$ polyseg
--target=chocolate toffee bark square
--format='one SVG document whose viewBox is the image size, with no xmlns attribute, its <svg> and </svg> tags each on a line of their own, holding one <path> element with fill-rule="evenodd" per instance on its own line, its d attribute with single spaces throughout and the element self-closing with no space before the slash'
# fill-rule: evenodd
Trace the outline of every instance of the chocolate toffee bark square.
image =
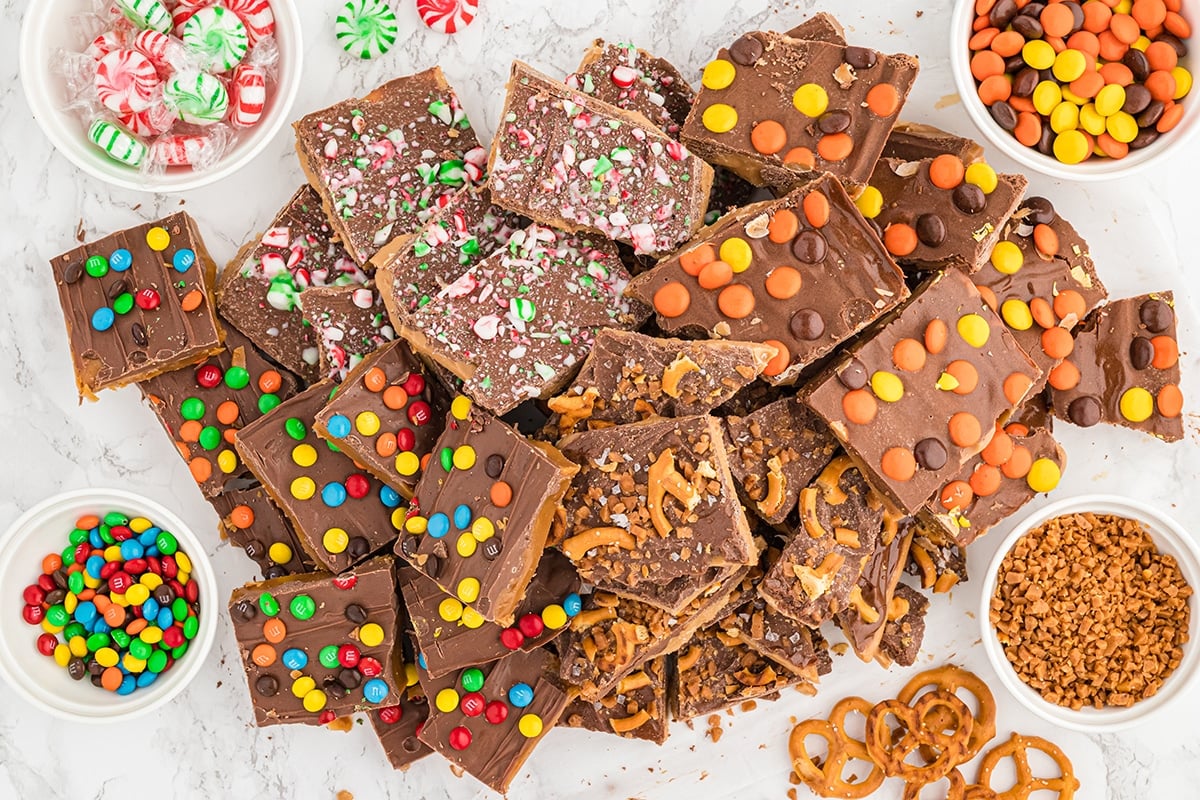
<svg viewBox="0 0 1200 800">
<path fill-rule="evenodd" d="M 907 271 L 916 272 L 954 267 L 972 274 L 984 264 L 1001 234 L 1001 230 L 1018 205 L 1027 185 L 1023 175 L 998 174 L 985 160 L 966 161 L 955 152 L 944 152 L 933 157 L 914 160 L 884 158 L 878 161 L 868 184 L 856 201 L 859 210 L 879 228 L 885 247 Z"/>
<path fill-rule="evenodd" d="M 431 753 L 432 749 L 418 739 L 418 733 L 427 720 L 429 712 L 429 703 L 422 693 L 412 696 L 402 690 L 397 704 L 369 710 L 367 716 L 389 762 L 395 770 L 406 770 L 413 763 Z"/>
<path fill-rule="evenodd" d="M 896 520 L 885 514 L 884 525 L 878 546 L 867 561 L 858 580 L 849 597 L 847 606 L 835 614 L 835 620 L 858 657 L 865 662 L 873 661 L 877 655 L 899 580 L 903 574 L 914 533 L 921 526 L 916 517 L 909 517 Z"/>
<path fill-rule="evenodd" d="M 811 627 L 818 627 L 846 606 L 867 562 L 874 552 L 883 528 L 884 511 L 881 503 L 848 457 L 841 455 L 833 460 L 811 485 L 802 491 L 799 504 L 800 524 L 758 587 L 758 592 L 777 612 Z"/>
<path fill-rule="evenodd" d="M 1069 364 L 1074 367 L 1070 374 L 1052 384 L 1052 400 L 1055 416 L 1084 428 L 1102 422 L 1142 431 L 1168 442 L 1182 440 L 1184 430 L 1182 420 L 1183 397 L 1180 388 L 1179 351 L 1173 293 L 1164 291 L 1114 301 L 1092 313 L 1076 337 L 1073 350 L 1060 369 Z"/>
<path fill-rule="evenodd" d="M 673 417 L 706 414 L 730 398 L 760 375 L 776 351 L 769 346 L 746 342 L 694 341 L 654 337 L 631 331 L 604 329 L 598 332 L 592 349 L 565 393 L 549 400 L 548 407 L 555 415 L 551 421 L 560 436 L 573 432 L 641 421 L 651 416 Z"/>
<path fill-rule="evenodd" d="M 440 200 L 465 185 L 481 183 L 486 155 L 458 99 L 438 66 L 421 72 L 389 81 L 360 99 L 352 98 L 308 115 L 294 124 L 297 152 L 310 184 L 320 197 L 331 225 L 352 258 L 364 266 L 396 237 L 410 233 L 427 219 Z"/>
<path fill-rule="evenodd" d="M 374 278 L 392 320 L 400 320 L 432 301 L 440 292 L 493 252 L 506 246 L 513 233 L 529 224 L 523 218 L 492 203 L 490 190 L 485 186 L 465 185 L 446 200 L 445 204 L 435 210 L 426 222 L 413 233 L 397 237 L 374 258 L 378 268 Z"/>
<path fill-rule="evenodd" d="M 1050 201 L 1040 197 L 1031 197 L 1025 200 L 1002 229 L 999 241 L 993 246 L 983 267 L 971 277 L 986 302 L 999 315 L 1017 342 L 1044 373 L 1034 388 L 1041 389 L 1047 382 L 1068 388 L 1078 375 L 1072 365 L 1059 365 L 1072 348 L 1071 334 L 1091 310 L 1106 300 L 1108 292 L 1097 276 L 1087 243 L 1070 224 L 1057 213 Z"/>
<path fill-rule="evenodd" d="M 722 217 L 681 250 L 630 282 L 628 293 L 655 308 L 658 324 L 666 334 L 700 338 L 709 337 L 766 343 L 778 350 L 763 374 L 772 383 L 794 383 L 804 367 L 831 353 L 835 347 L 902 302 L 909 295 L 901 273 L 835 178 L 827 175 L 815 178 L 782 199 L 753 204 Z"/>
<path fill-rule="evenodd" d="M 783 525 L 797 504 L 800 494 L 831 460 L 837 447 L 837 441 L 824 422 L 795 397 L 784 397 L 743 416 L 728 416 L 724 420 L 728 458 L 732 475 L 738 485 L 746 507 L 771 525 Z"/>
<path fill-rule="evenodd" d="M 590 351 L 600 328 L 636 328 L 647 313 L 640 304 L 622 296 L 629 278 L 610 241 L 582 234 L 567 234 L 535 224 L 513 234 L 507 246 L 482 261 L 414 313 L 399 322 L 401 332 L 417 352 L 434 360 L 464 381 L 464 391 L 494 414 L 503 415 L 527 399 L 546 399 L 561 390 Z"/>
<path fill-rule="evenodd" d="M 329 443 L 317 437 L 312 425 L 335 385 L 327 381 L 316 384 L 239 431 L 235 440 L 238 453 L 274 502 L 287 515 L 304 549 L 320 567 L 339 573 L 395 541 L 403 514 L 398 493 L 370 476 Z"/>
<path fill-rule="evenodd" d="M 514 616 L 514 623 L 506 628 L 485 620 L 472 606 L 448 595 L 433 581 L 411 567 L 402 567 L 399 575 L 403 597 L 413 626 L 418 647 L 425 659 L 424 667 L 433 678 L 476 664 L 501 658 L 516 650 L 531 650 L 548 644 L 564 631 L 571 618 L 580 612 L 579 579 L 572 565 L 560 552 L 548 550 L 543 554 L 533 578 Z"/>
<path fill-rule="evenodd" d="M 140 384 L 142 394 L 189 467 L 189 471 L 206 497 L 214 497 L 248 474 L 233 446 L 233 434 L 296 393 L 298 385 L 296 377 L 275 367 L 241 334 L 231 330 L 227 332 L 224 350 L 196 365 L 153 376 Z"/>
<path fill-rule="evenodd" d="M 366 356 L 340 385 L 330 400 L 316 415 L 314 426 L 318 435 L 328 440 L 374 476 L 407 498 L 411 497 L 419 476 L 422 460 L 433 451 L 433 446 L 442 432 L 449 399 L 441 386 L 403 340 L 394 340 Z"/>
<path fill-rule="evenodd" d="M 393 558 L 380 557 L 338 576 L 323 572 L 283 577 L 234 589 L 228 604 L 258 726 L 289 722 L 325 724 L 337 716 L 395 704 L 399 698 L 393 668 L 397 607 Z"/>
<path fill-rule="evenodd" d="M 396 552 L 448 594 L 470 607 L 482 618 L 506 627 L 512 625 L 543 553 L 553 515 L 578 468 L 551 445 L 529 439 L 462 397 L 453 401 L 444 432 L 434 447 L 434 454 L 417 485 L 402 536 L 395 546 Z"/>
<path fill-rule="evenodd" d="M 667 699 L 668 681 L 667 656 L 661 656 L 647 662 L 639 669 L 622 678 L 610 694 L 596 701 L 587 701 L 577 697 L 567 707 L 560 722 L 565 726 L 618 735 L 624 738 L 647 740 L 661 745 L 667 739 L 669 732 L 668 703 Z"/>
<path fill-rule="evenodd" d="M 210 501 L 220 518 L 220 532 L 257 564 L 263 577 L 269 580 L 287 575 L 313 571 L 314 567 L 311 557 L 305 552 L 288 519 L 270 499 L 263 488 L 257 486 L 249 488 L 228 488 Z"/>
<path fill-rule="evenodd" d="M 832 669 L 832 660 L 828 650 L 828 644 L 820 632 L 776 611 L 761 596 L 757 596 L 720 619 L 712 626 L 730 639 L 753 650 L 782 667 L 781 672 L 800 676 L 810 683 L 815 684 Z"/>
<path fill-rule="evenodd" d="M 495 202 L 539 222 L 565 230 L 588 231 L 632 245 L 637 254 L 662 254 L 688 239 L 701 227 L 713 177 L 712 168 L 642 115 L 623 110 L 552 79 L 518 61 L 513 64 L 502 120 L 494 139 L 489 162 L 490 184 Z"/>
<path fill-rule="evenodd" d="M 957 585 L 968 581 L 967 561 L 964 547 L 939 525 L 922 524 L 914 533 L 905 572 L 918 578 L 922 589 L 936 593 L 947 593 Z"/>
<path fill-rule="evenodd" d="M 844 29 L 835 17 L 825 12 L 819 12 L 790 30 L 785 35 L 793 39 L 813 40 L 842 45 L 846 45 Z"/>
<path fill-rule="evenodd" d="M 849 349 L 801 390 L 800 397 L 827 423 L 876 489 L 885 493 L 893 505 L 908 514 L 914 513 L 948 480 L 958 474 L 963 464 L 987 445 L 997 422 L 1025 400 L 1042 374 L 987 305 L 966 275 L 951 269 L 927 281 L 904 308 Z"/>
<path fill-rule="evenodd" d="M 569 700 L 554 674 L 556 659 L 543 648 L 527 652 L 518 651 L 500 660 L 455 671 L 439 679 L 422 676 L 422 681 L 431 703 L 430 714 L 418 737 L 448 760 L 497 792 L 505 793 L 510 783 L 544 735 L 558 722 Z"/>
<path fill-rule="evenodd" d="M 652 418 L 643 422 L 582 432 L 560 440 L 558 447 L 581 467 L 562 503 L 566 515 L 561 549 L 574 562 L 584 580 L 597 587 L 661 607 L 676 614 L 707 588 L 696 578 L 711 568 L 753 564 L 757 559 L 757 550 L 730 474 L 720 420 L 706 415 L 673 419 Z"/>
<path fill-rule="evenodd" d="M 682 131 L 681 139 L 707 161 L 725 166 L 755 185 L 770 186 L 787 191 L 816 173 L 830 172 L 852 187 L 866 184 L 919 70 L 915 56 L 885 55 L 871 49 L 832 42 L 795 39 L 785 34 L 757 31 L 741 36 L 706 66 L 700 92 Z"/>
<path fill-rule="evenodd" d="M 159 220 L 142 224 L 85 244 L 52 258 L 50 262 L 64 318 L 80 397 L 94 400 L 98 391 L 127 385 L 195 363 L 221 351 L 222 337 L 208 293 L 217 272 L 192 219 L 182 211 Z"/>
<path fill-rule="evenodd" d="M 885 669 L 896 663 L 905 667 L 915 664 L 926 628 L 925 617 L 931 603 L 926 596 L 905 584 L 899 584 L 888 612 L 886 623 L 876 659 Z"/>
<path fill-rule="evenodd" d="M 695 91 L 674 65 L 629 43 L 609 43 L 597 38 L 584 55 L 578 68 L 566 77 L 565 83 L 568 88 L 629 112 L 639 114 L 668 136 L 676 140 L 695 98 Z"/>
<path fill-rule="evenodd" d="M 301 299 L 303 320 L 311 326 L 319 345 L 324 376 L 339 382 L 365 357 L 397 337 L 379 293 L 373 287 L 353 286 L 314 288 L 306 291 Z"/>
<path fill-rule="evenodd" d="M 343 248 L 326 218 L 320 197 L 305 183 L 274 218 L 265 233 L 248 241 L 222 272 L 216 291 L 217 308 L 222 318 L 248 338 L 271 358 L 310 384 L 321 378 L 317 341 L 311 328 L 302 319 L 298 296 L 309 287 L 361 285 L 368 277 Z"/>
<path fill-rule="evenodd" d="M 922 516 L 929 515 L 964 547 L 1013 514 L 1040 493 L 1054 490 L 1066 466 L 1066 454 L 1050 432 L 1044 429 L 1030 430 L 1019 424 L 1010 424 L 1004 429 L 998 429 L 985 449 L 967 462 L 958 476 L 947 482 L 929 504 Z"/>
</svg>

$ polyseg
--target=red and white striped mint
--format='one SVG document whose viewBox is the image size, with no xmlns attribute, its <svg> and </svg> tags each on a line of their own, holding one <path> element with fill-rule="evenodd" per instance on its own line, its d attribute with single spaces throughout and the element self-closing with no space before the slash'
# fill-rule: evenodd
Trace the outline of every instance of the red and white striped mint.
<svg viewBox="0 0 1200 800">
<path fill-rule="evenodd" d="M 177 117 L 161 103 L 154 103 L 148 108 L 141 111 L 118 115 L 119 120 L 129 131 L 138 136 L 145 137 L 155 136 L 170 129 Z"/>
<path fill-rule="evenodd" d="M 211 144 L 209 137 L 205 135 L 185 135 L 176 134 L 161 137 L 152 144 L 149 152 L 152 162 L 168 166 L 185 166 L 192 165 L 198 162 L 204 152 Z"/>
<path fill-rule="evenodd" d="M 250 127 L 258 123 L 262 116 L 266 100 L 266 72 L 262 67 L 241 63 L 234 71 L 230 91 L 230 122 L 236 127 Z"/>
<path fill-rule="evenodd" d="M 107 108 L 119 114 L 141 111 L 149 108 L 154 98 L 158 96 L 161 82 L 154 64 L 143 53 L 130 49 L 113 50 L 99 60 L 94 78 L 94 84 L 100 100 Z"/>
<path fill-rule="evenodd" d="M 425 25 L 437 32 L 449 34 L 455 33 L 471 24 L 478 12 L 479 0 L 416 0 L 418 14 Z"/>
<path fill-rule="evenodd" d="M 167 53 L 171 40 L 169 36 L 154 30 L 146 29 L 138 32 L 133 41 L 133 48 L 140 52 L 158 64 L 165 64 Z"/>
<path fill-rule="evenodd" d="M 269 0 L 225 0 L 223 4 L 241 19 L 246 28 L 250 47 L 254 46 L 258 40 L 266 36 L 273 35 L 275 30 L 275 20 Z"/>
<path fill-rule="evenodd" d="M 123 44 L 120 36 L 113 30 L 108 30 L 95 37 L 86 50 L 86 54 L 91 55 L 94 59 L 99 60 L 109 53 L 122 48 Z"/>
</svg>

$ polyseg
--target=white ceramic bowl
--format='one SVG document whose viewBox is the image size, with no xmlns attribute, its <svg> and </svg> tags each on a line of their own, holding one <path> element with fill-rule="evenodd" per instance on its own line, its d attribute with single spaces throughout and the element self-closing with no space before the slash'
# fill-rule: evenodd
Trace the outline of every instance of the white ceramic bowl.
<svg viewBox="0 0 1200 800">
<path fill-rule="evenodd" d="M 64 110 L 65 90 L 62 77 L 54 73 L 52 60 L 57 51 L 81 52 L 88 44 L 80 30 L 69 24 L 71 17 L 94 9 L 94 0 L 40 0 L 28 4 L 21 30 L 19 71 L 27 102 L 46 137 L 65 157 L 85 172 L 106 182 L 123 188 L 160 193 L 182 192 L 211 184 L 235 173 L 259 154 L 287 122 L 299 88 L 303 61 L 301 27 L 294 0 L 270 0 L 276 21 L 276 36 L 279 52 L 276 80 L 260 122 L 252 128 L 241 130 L 237 142 L 216 165 L 203 171 L 194 171 L 189 167 L 169 167 L 163 174 L 147 175 L 111 159 L 88 140 L 86 123 L 74 112 Z"/>
<path fill-rule="evenodd" d="M 94 722 L 123 721 L 161 709 L 179 695 L 201 669 L 214 642 L 221 603 L 218 598 L 216 578 L 201 541 L 178 516 L 156 502 L 127 491 L 112 489 L 82 489 L 53 496 L 29 509 L 17 519 L 0 539 L 0 678 L 36 707 L 50 714 L 73 721 Z M 87 679 L 75 681 L 51 659 L 37 651 L 35 642 L 42 629 L 28 625 L 22 617 L 23 589 L 38 578 L 42 557 L 51 552 L 61 552 L 67 543 L 67 536 L 80 516 L 115 511 L 146 518 L 173 534 L 193 564 L 192 579 L 199 583 L 201 609 L 199 630 L 185 654 L 154 683 L 123 697 L 96 687 Z"/>
<path fill-rule="evenodd" d="M 1184 647 L 1184 657 L 1180 665 L 1167 679 L 1157 694 L 1128 708 L 1084 709 L 1077 711 L 1050 703 L 1020 679 L 1009 663 L 989 619 L 990 605 L 1002 561 L 1021 537 L 1046 522 L 1062 515 L 1087 511 L 1122 516 L 1140 521 L 1149 532 L 1158 551 L 1175 557 L 1184 578 L 1194 591 L 1200 592 L 1200 549 L 1195 540 L 1172 519 L 1154 508 L 1135 500 L 1113 495 L 1083 495 L 1053 503 L 1023 519 L 1001 543 L 984 577 L 979 615 L 985 652 L 1005 687 L 1021 704 L 1040 717 L 1065 728 L 1091 733 L 1109 732 L 1126 728 L 1146 722 L 1159 710 L 1176 702 L 1179 697 L 1194 687 L 1200 675 L 1200 598 L 1194 593 L 1190 599 L 1189 641 Z"/>
<path fill-rule="evenodd" d="M 1171 155 L 1182 157 L 1185 144 L 1200 127 L 1200 95 L 1194 90 L 1183 100 L 1185 112 L 1179 124 L 1148 147 L 1130 153 L 1123 159 L 1089 159 L 1079 164 L 1068 165 L 1021 144 L 993 120 L 988 109 L 978 97 L 975 81 L 970 71 L 970 55 L 968 42 L 972 34 L 975 0 L 957 0 L 952 16 L 950 38 L 950 62 L 957 90 L 970 117 L 991 144 L 1015 161 L 1035 171 L 1063 180 L 1082 182 L 1100 181 L 1127 177 L 1153 164 L 1162 163 Z M 1184 15 L 1194 24 L 1200 22 L 1200 1 L 1184 0 Z M 1190 49 L 1189 54 L 1178 62 L 1192 71 L 1196 62 Z M 1200 44 L 1194 36 L 1189 43 L 1191 49 Z"/>
</svg>

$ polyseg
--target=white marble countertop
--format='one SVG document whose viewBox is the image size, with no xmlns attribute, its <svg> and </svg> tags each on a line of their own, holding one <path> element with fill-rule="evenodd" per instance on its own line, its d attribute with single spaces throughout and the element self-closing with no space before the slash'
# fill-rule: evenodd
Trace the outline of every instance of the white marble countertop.
<svg viewBox="0 0 1200 800">
<path fill-rule="evenodd" d="M 91 485 L 127 486 L 173 506 L 200 531 L 215 531 L 216 519 L 135 389 L 104 393 L 101 402 L 78 406 L 62 322 L 46 259 L 74 245 L 77 227 L 89 239 L 184 208 L 197 219 L 210 250 L 222 262 L 264 225 L 303 180 L 288 129 L 241 175 L 184 196 L 156 196 L 115 190 L 79 172 L 42 140 L 17 81 L 17 38 L 24 1 L 0 2 L 0 170 L 9 188 L 0 195 L 0 244 L 8 277 L 0 312 L 0 432 L 6 456 L 0 460 L 0 526 L 49 493 Z M 595 36 L 632 41 L 673 61 L 693 78 L 716 49 L 746 29 L 788 29 L 814 9 L 837 12 L 853 40 L 892 52 L 919 53 L 923 69 L 903 116 L 970 135 L 975 133 L 954 94 L 947 53 L 948 0 L 777 2 L 745 0 L 481 0 L 481 17 L 463 33 L 448 38 L 421 27 L 412 0 L 396 0 L 407 42 L 368 64 L 344 56 L 332 39 L 336 0 L 300 0 L 307 47 L 297 115 L 369 89 L 383 80 L 441 63 L 481 130 L 490 135 L 499 114 L 509 61 L 517 57 L 563 74 Z M 232 633 L 223 617 L 214 650 L 199 677 L 174 706 L 152 718 L 117 727 L 77 727 L 47 718 L 0 686 L 0 799 L 149 797 L 332 798 L 342 789 L 359 798 L 458 798 L 494 796 L 469 777 L 456 777 L 442 760 L 432 756 L 404 773 L 392 772 L 367 724 L 346 734 L 297 726 L 256 729 Z M 916 669 L 886 671 L 840 656 L 816 699 L 795 695 L 725 719 L 723 737 L 714 745 L 702 730 L 677 723 L 663 748 L 572 730 L 554 730 L 528 762 L 509 793 L 515 797 L 783 798 L 789 787 L 786 736 L 795 718 L 825 714 L 837 699 L 851 692 L 878 699 L 895 692 Z M 1180 313 L 1185 392 L 1194 410 L 1200 396 L 1200 294 L 1187 280 L 1195 274 L 1194 222 L 1200 213 L 1200 158 L 1183 158 L 1135 180 L 1097 185 L 1068 185 L 1031 175 L 1030 193 L 1046 194 L 1088 239 L 1103 279 L 1114 296 L 1173 287 Z M 1059 741 L 1075 763 L 1084 798 L 1195 798 L 1200 766 L 1200 692 L 1184 698 L 1147 727 L 1095 738 L 1054 729 L 1020 710 L 992 678 L 1000 705 L 999 734 L 1019 729 Z M 1194 413 L 1184 442 L 1170 446 L 1124 429 L 1058 427 L 1071 461 L 1056 497 L 1089 492 L 1118 492 L 1155 503 L 1186 523 L 1200 519 L 1200 451 Z M 978 603 L 978 581 L 935 599 L 920 667 L 952 660 L 989 676 L 973 613 Z M 212 534 L 210 550 L 224 594 L 255 575 L 253 564 Z M 971 548 L 971 565 L 979 574 L 1007 525 Z M 900 798 L 899 787 L 889 785 L 879 797 Z M 1014 168 L 997 156 L 997 168 Z"/>
</svg>

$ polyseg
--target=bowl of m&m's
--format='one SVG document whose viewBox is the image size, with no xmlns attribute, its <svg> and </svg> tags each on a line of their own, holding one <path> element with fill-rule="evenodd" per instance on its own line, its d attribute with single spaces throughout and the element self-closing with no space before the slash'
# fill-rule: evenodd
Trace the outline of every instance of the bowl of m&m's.
<svg viewBox="0 0 1200 800">
<path fill-rule="evenodd" d="M 1053 177 L 1068 180 L 1103 180 L 1123 177 L 1176 153 L 1200 126 L 1192 99 L 1191 23 L 1200 11 L 1197 0 L 959 0 L 952 17 L 951 62 L 957 87 L 969 115 L 991 143 L 1018 163 Z"/>
<path fill-rule="evenodd" d="M 302 53 L 300 21 L 293 0 L 47 0 L 29 5 L 21 26 L 20 74 L 27 101 L 48 142 L 83 171 L 118 187 L 155 192 L 185 191 L 213 183 L 238 171 L 263 151 L 288 120 L 300 84 Z"/>
<path fill-rule="evenodd" d="M 127 491 L 114 489 L 84 489 L 53 496 L 24 512 L 0 539 L 0 678 L 33 705 L 52 715 L 76 721 L 111 722 L 141 716 L 170 705 L 200 671 L 214 642 L 216 626 L 216 579 L 201 543 L 181 519 L 161 504 Z"/>
</svg>

